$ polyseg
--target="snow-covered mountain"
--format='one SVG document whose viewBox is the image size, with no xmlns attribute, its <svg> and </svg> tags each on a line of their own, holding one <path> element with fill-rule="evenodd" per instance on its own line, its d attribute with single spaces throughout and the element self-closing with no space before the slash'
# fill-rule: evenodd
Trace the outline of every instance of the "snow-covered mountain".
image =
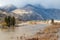
<svg viewBox="0 0 60 40">
<path fill-rule="evenodd" d="M 26 10 L 31 10 L 42 16 L 42 18 L 47 19 L 51 19 L 50 15 L 46 14 L 48 12 L 45 12 L 45 9 L 41 6 L 31 5 L 29 4 L 24 7 L 22 8 Z"/>
<path fill-rule="evenodd" d="M 4 6 L 3 9 L 4 10 L 8 12 L 12 15 L 18 18 L 18 19 L 25 20 L 45 20 L 54 19 L 58 20 L 59 19 L 60 21 L 60 9 L 55 9 L 49 8 L 51 9 L 46 9 L 42 6 L 38 4 L 36 5 L 26 4 L 28 5 L 26 5 L 20 9 L 13 5 Z"/>
<path fill-rule="evenodd" d="M 17 19 L 26 20 L 43 20 L 42 16 L 36 13 L 35 11 L 22 9 L 17 9 L 13 11 L 12 11 L 15 15 L 15 16 L 19 18 Z"/>
<path fill-rule="evenodd" d="M 53 18 L 52 19 L 60 20 L 60 9 L 45 9 L 45 12 L 49 13 L 47 14 L 49 15 Z"/>
<path fill-rule="evenodd" d="M 60 21 L 60 9 L 46 9 L 40 5 L 36 6 L 38 5 L 31 5 L 30 4 L 26 5 L 23 9 L 28 10 L 30 10 L 30 9 L 38 14 L 42 16 L 42 18 L 46 20 L 49 19 L 57 19 L 58 20 L 59 19 Z"/>
<path fill-rule="evenodd" d="M 16 16 L 20 15 L 19 16 L 18 18 L 26 20 L 45 20 L 54 19 L 58 20 L 59 19 L 60 21 L 60 9 L 46 9 L 40 5 L 31 5 L 29 4 L 25 6 L 20 9 L 18 9 L 11 11 L 16 14 L 18 15 Z"/>
<path fill-rule="evenodd" d="M 0 8 L 1 9 L 7 12 L 10 12 L 16 9 L 17 9 L 17 7 L 11 4 L 4 6 Z"/>
</svg>

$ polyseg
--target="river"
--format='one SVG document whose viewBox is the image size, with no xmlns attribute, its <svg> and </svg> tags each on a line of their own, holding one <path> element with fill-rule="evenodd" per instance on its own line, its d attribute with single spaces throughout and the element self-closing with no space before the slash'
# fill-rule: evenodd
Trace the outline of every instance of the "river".
<svg viewBox="0 0 60 40">
<path fill-rule="evenodd" d="M 0 40 L 21 40 L 19 39 L 20 37 L 21 36 L 30 37 L 39 31 L 42 30 L 48 26 L 48 24 L 37 24 L 35 25 L 26 25 L 18 27 L 15 27 L 13 30 L 12 28 L 8 29 L 1 29 L 0 27 Z"/>
</svg>

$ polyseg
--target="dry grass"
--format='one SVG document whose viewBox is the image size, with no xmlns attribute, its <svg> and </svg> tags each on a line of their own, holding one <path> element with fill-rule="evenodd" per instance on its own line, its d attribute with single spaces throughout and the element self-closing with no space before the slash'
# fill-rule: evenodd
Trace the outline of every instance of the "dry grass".
<svg viewBox="0 0 60 40">
<path fill-rule="evenodd" d="M 30 39 L 27 40 L 57 40 L 58 40 L 59 36 L 58 37 L 57 32 L 59 32 L 59 30 L 58 30 L 60 27 L 60 25 L 58 24 L 54 24 L 56 25 L 52 25 L 44 29 L 42 33 L 41 32 L 36 34 L 35 36 L 34 34 L 34 37 Z M 35 39 L 33 39 L 33 38 L 34 38 Z"/>
</svg>

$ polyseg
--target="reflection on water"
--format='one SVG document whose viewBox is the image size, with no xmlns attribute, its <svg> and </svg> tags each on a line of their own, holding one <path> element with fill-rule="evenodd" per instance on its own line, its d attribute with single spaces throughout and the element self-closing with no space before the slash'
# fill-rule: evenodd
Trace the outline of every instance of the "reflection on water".
<svg viewBox="0 0 60 40">
<path fill-rule="evenodd" d="M 17 40 L 18 39 L 19 40 L 22 36 L 29 37 L 36 33 L 37 32 L 41 29 L 43 29 L 48 25 L 46 24 L 38 24 L 36 25 L 29 25 L 18 27 L 11 28 L 5 29 L 1 29 L 0 27 L 0 40 Z"/>
</svg>

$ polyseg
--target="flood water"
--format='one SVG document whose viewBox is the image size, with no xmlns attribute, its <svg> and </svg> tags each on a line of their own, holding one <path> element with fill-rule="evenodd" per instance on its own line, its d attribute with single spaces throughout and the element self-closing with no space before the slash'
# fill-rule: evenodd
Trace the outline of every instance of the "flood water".
<svg viewBox="0 0 60 40">
<path fill-rule="evenodd" d="M 12 28 L 8 29 L 1 29 L 0 27 L 0 40 L 21 40 L 19 38 L 21 37 L 19 36 L 24 36 L 28 38 L 29 37 L 30 37 L 36 33 L 40 30 L 44 29 L 47 25 L 48 24 L 38 24 L 34 25 L 26 25 L 18 27 L 15 27 L 13 30 Z"/>
</svg>

